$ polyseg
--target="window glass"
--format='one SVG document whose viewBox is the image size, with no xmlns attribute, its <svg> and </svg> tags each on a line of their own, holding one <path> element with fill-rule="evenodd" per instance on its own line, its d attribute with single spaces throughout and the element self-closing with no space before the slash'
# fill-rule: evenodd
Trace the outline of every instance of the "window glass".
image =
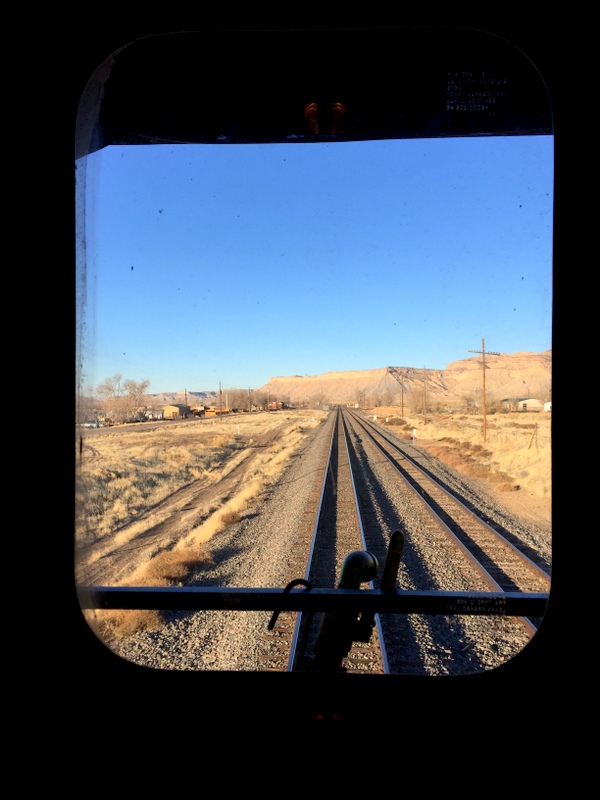
<svg viewBox="0 0 600 800">
<path fill-rule="evenodd" d="M 344 107 L 334 102 L 319 135 L 306 103 L 303 130 L 269 141 L 232 142 L 216 135 L 210 143 L 182 141 L 124 143 L 117 135 L 77 158 L 77 349 L 75 582 L 80 586 L 202 585 L 202 572 L 212 559 L 231 559 L 232 572 L 223 585 L 238 586 L 235 548 L 212 551 L 208 543 L 244 518 L 243 508 L 257 509 L 262 495 L 297 455 L 311 430 L 322 423 L 340 398 L 313 381 L 329 374 L 356 375 L 378 370 L 409 370 L 435 378 L 443 390 L 450 365 L 453 370 L 449 395 L 403 394 L 361 386 L 342 400 L 377 419 L 402 418 L 413 446 L 422 444 L 424 423 L 433 437 L 475 451 L 488 447 L 488 464 L 513 487 L 518 484 L 550 510 L 550 417 L 521 433 L 536 452 L 526 465 L 516 459 L 515 431 L 489 432 L 485 416 L 518 411 L 541 418 L 551 409 L 554 136 L 545 133 L 500 135 L 439 135 L 445 118 L 423 125 L 417 136 L 394 135 L 391 115 L 384 136 L 343 137 Z M 177 613 L 85 611 L 84 616 L 96 634 L 119 654 L 136 661 L 135 637 L 146 637 L 141 663 L 153 665 L 152 639 L 160 666 L 160 650 L 173 646 L 183 659 L 174 669 L 245 669 L 237 662 L 181 654 L 185 635 L 173 645 L 171 637 L 181 623 Z M 244 485 L 229 486 L 227 478 L 276 424 L 270 409 L 298 413 L 276 458 L 255 468 Z M 547 375 L 511 384 L 505 395 L 486 375 L 485 355 L 545 358 Z M 446 112 L 478 113 L 472 93 L 447 73 Z M 460 363 L 483 364 L 483 380 L 460 389 Z M 460 413 L 465 421 L 460 437 L 447 420 Z M 448 429 L 435 428 L 437 415 Z"/>
</svg>

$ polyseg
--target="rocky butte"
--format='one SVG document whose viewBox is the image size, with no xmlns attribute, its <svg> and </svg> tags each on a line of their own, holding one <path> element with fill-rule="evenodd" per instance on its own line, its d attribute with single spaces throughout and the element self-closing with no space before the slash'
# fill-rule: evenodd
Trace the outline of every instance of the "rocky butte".
<svg viewBox="0 0 600 800">
<path fill-rule="evenodd" d="M 269 393 L 271 400 L 279 400 L 293 405 L 310 404 L 357 404 L 368 407 L 407 404 L 407 408 L 422 406 L 424 391 L 429 409 L 438 405 L 445 409 L 464 407 L 469 401 L 478 405 L 482 399 L 484 373 L 482 355 L 450 363 L 444 370 L 399 366 L 388 366 L 375 369 L 325 373 L 313 376 L 294 375 L 272 378 L 257 391 Z M 531 352 L 502 353 L 498 355 L 485 354 L 485 390 L 487 405 L 507 398 L 534 398 L 543 403 L 551 400 L 552 370 L 552 350 L 538 354 Z"/>
</svg>

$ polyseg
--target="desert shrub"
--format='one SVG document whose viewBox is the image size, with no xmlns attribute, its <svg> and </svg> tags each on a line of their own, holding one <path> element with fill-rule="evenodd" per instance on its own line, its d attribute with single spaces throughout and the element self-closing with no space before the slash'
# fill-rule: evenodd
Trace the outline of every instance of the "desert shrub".
<svg viewBox="0 0 600 800">
<path fill-rule="evenodd" d="M 156 631 L 163 627 L 163 621 L 161 612 L 154 610 L 141 610 L 123 610 L 112 613 L 110 617 L 104 620 L 100 627 L 109 631 L 114 637 L 121 638 L 129 636 L 142 631 Z"/>
<path fill-rule="evenodd" d="M 225 525 L 229 525 L 234 524 L 242 520 L 242 516 L 238 511 L 234 510 L 230 510 L 223 513 L 221 520 Z"/>
<path fill-rule="evenodd" d="M 494 483 L 499 484 L 508 483 L 512 486 L 514 482 L 513 478 L 505 472 L 497 471 L 489 474 L 489 480 Z"/>
<path fill-rule="evenodd" d="M 468 476 L 483 479 L 489 478 L 490 474 L 488 469 L 484 466 L 475 462 L 470 461 L 468 462 L 464 462 L 463 465 L 458 467 L 459 471 Z"/>
<path fill-rule="evenodd" d="M 402 427 L 402 426 L 406 426 L 406 420 L 401 418 L 391 416 L 384 419 L 380 421 L 384 424 Z"/>
<path fill-rule="evenodd" d="M 170 583 L 184 581 L 190 573 L 212 563 L 212 557 L 202 549 L 192 548 L 183 550 L 166 550 L 153 557 L 143 568 L 143 573 L 138 574 L 136 583 L 143 585 L 162 585 L 165 581 Z"/>
<path fill-rule="evenodd" d="M 465 463 L 463 459 L 457 454 L 455 454 L 450 451 L 446 454 L 441 456 L 441 459 L 449 466 L 459 469 L 460 466 Z"/>
</svg>

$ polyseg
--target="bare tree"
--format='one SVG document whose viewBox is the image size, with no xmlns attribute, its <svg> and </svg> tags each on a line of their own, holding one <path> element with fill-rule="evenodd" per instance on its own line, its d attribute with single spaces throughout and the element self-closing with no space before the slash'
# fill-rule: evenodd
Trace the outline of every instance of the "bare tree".
<svg viewBox="0 0 600 800">
<path fill-rule="evenodd" d="M 113 376 L 107 378 L 96 387 L 96 393 L 100 398 L 117 397 L 123 395 L 123 379 L 121 374 L 116 374 Z"/>
<path fill-rule="evenodd" d="M 228 389 L 227 394 L 230 408 L 241 409 L 246 409 L 250 410 L 251 406 L 251 390 L 247 389 Z"/>
<path fill-rule="evenodd" d="M 129 379 L 124 382 L 124 388 L 127 394 L 127 418 L 132 419 L 136 418 L 141 419 L 144 417 L 147 410 L 148 401 L 146 395 L 147 390 L 150 384 L 150 380 L 146 379 L 136 383 L 134 380 Z"/>
<path fill-rule="evenodd" d="M 478 405 L 475 394 L 466 394 L 462 396 L 462 401 L 464 405 L 464 410 L 469 413 L 473 413 L 477 411 Z"/>
<path fill-rule="evenodd" d="M 354 402 L 356 406 L 362 409 L 366 408 L 366 395 L 365 391 L 361 389 L 356 391 L 354 395 Z"/>
<path fill-rule="evenodd" d="M 145 393 L 150 383 L 147 379 L 137 382 L 130 379 L 124 381 L 121 374 L 115 374 L 114 376 L 107 378 L 96 387 L 95 395 L 104 413 L 105 417 L 119 424 L 134 417 L 139 413 L 143 413 L 146 409 Z"/>
<path fill-rule="evenodd" d="M 124 404 L 122 400 L 123 391 L 122 374 L 116 374 L 111 377 L 109 377 L 96 386 L 95 393 L 106 419 L 115 422 L 120 422 L 124 421 L 125 410 L 123 409 Z"/>
<path fill-rule="evenodd" d="M 267 409 L 268 397 L 266 392 L 254 392 L 254 405 L 258 408 L 265 410 Z"/>
<path fill-rule="evenodd" d="M 317 408 L 321 407 L 328 404 L 328 399 L 327 395 L 323 392 L 317 392 L 310 397 L 310 403 Z"/>
<path fill-rule="evenodd" d="M 423 413 L 423 397 L 422 392 L 413 391 L 409 394 L 408 399 L 408 405 L 412 412 L 417 415 Z"/>
</svg>

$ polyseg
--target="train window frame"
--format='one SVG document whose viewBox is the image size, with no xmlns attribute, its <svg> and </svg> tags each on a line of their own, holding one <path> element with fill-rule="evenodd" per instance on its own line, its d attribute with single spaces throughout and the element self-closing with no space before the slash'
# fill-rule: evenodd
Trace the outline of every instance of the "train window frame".
<svg viewBox="0 0 600 800">
<path fill-rule="evenodd" d="M 106 127 L 105 110 L 104 104 L 110 96 L 110 82 L 119 61 L 138 40 L 133 40 L 123 47 L 113 52 L 98 68 L 88 83 L 82 97 L 79 109 L 75 148 L 77 162 L 93 150 L 106 146 L 111 143 L 111 137 L 122 138 L 125 144 L 128 138 L 134 139 L 137 135 L 144 139 L 143 130 L 132 133 L 131 129 L 119 131 L 113 120 Z M 79 263 L 85 263 L 85 237 L 81 235 L 81 220 L 78 220 L 77 248 L 83 248 L 78 255 Z M 235 676 L 242 685 L 250 680 L 268 680 L 267 676 L 246 676 Z M 212 140 L 208 135 L 203 140 L 207 143 L 211 140 L 214 145 L 224 134 L 217 129 Z M 334 696 L 338 696 L 338 692 L 332 689 L 329 678 L 322 678 L 323 683 Z M 110 653 L 104 653 L 100 660 L 104 662 L 103 670 L 107 668 L 106 659 L 115 660 Z M 135 669 L 135 665 L 126 666 L 119 662 L 118 671 L 128 672 L 131 668 Z M 206 673 L 202 673 L 202 680 L 221 680 L 222 676 L 216 675 L 209 678 Z M 265 135 L 255 127 L 255 136 L 259 138 Z M 85 180 L 79 184 L 78 190 L 85 189 Z M 504 131 L 493 135 L 511 135 L 510 132 Z M 82 299 L 78 297 L 76 301 L 80 311 Z M 83 199 L 79 196 L 77 202 L 80 209 Z M 554 137 L 554 124 L 552 118 L 551 133 Z M 300 693 L 306 701 L 309 694 Z M 229 129 L 236 126 L 229 120 Z M 97 650 L 95 643 L 91 649 Z M 114 669 L 114 665 L 110 665 L 109 670 Z M 398 138 L 395 134 L 389 138 Z"/>
</svg>

